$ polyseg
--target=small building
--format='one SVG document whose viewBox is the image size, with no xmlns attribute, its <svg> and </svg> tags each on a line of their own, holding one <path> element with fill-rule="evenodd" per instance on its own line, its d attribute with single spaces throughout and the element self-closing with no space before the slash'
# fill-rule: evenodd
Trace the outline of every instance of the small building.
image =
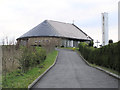
<svg viewBox="0 0 120 90">
<path fill-rule="evenodd" d="M 85 42 L 89 43 L 92 40 L 94 40 L 79 28 L 76 25 L 62 22 L 54 21 L 50 20 L 46 20 L 44 21 L 40 24 L 35 27 L 18 38 L 17 39 L 17 44 L 20 45 L 33 45 L 31 46 L 37 45 L 42 46 L 52 44 L 56 46 L 69 47 L 76 47 L 79 45 L 77 44 L 81 42 Z"/>
</svg>

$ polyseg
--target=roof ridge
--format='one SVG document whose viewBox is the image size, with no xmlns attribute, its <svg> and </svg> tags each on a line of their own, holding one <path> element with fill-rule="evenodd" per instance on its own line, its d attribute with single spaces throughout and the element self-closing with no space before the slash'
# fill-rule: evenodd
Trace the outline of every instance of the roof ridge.
<svg viewBox="0 0 120 90">
<path fill-rule="evenodd" d="M 61 23 L 68 24 L 72 25 L 72 23 L 68 23 L 59 21 L 50 20 L 46 20 L 49 21 Z"/>
<path fill-rule="evenodd" d="M 54 30 L 54 31 L 60 35 L 60 33 L 48 22 L 50 20 L 46 20 L 46 22 L 50 25 L 48 26 Z"/>
</svg>

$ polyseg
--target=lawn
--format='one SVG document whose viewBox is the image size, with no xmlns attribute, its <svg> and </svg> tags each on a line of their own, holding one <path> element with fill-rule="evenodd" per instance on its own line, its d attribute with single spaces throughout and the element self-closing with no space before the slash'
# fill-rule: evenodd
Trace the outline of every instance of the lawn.
<svg viewBox="0 0 120 90">
<path fill-rule="evenodd" d="M 46 60 L 38 66 L 35 67 L 31 69 L 27 72 L 26 73 L 22 73 L 18 70 L 15 71 L 10 73 L 7 73 L 6 80 L 7 81 L 3 80 L 3 83 L 2 88 L 27 88 L 29 85 L 30 84 L 43 73 L 45 72 L 43 71 L 46 71 L 54 62 L 58 53 L 58 51 L 53 51 L 53 52 L 48 54 Z M 4 79 L 4 76 L 3 77 Z"/>
</svg>

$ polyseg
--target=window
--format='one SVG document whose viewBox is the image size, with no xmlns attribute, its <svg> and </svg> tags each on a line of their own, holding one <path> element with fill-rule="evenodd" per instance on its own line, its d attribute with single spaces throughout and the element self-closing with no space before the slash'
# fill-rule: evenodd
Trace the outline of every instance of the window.
<svg viewBox="0 0 120 90">
<path fill-rule="evenodd" d="M 37 41 L 34 42 L 37 43 Z"/>
</svg>

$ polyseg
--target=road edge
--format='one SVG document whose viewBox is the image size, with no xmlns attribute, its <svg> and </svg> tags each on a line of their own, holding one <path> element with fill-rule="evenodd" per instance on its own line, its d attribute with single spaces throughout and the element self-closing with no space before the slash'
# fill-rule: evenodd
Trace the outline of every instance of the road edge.
<svg viewBox="0 0 120 90">
<path fill-rule="evenodd" d="M 79 55 L 88 66 L 95 68 L 108 74 L 111 76 L 116 77 L 114 78 L 120 79 L 120 76 L 116 74 L 110 72 L 99 67 L 90 65 L 90 63 L 86 60 L 85 60 L 81 54 L 77 51 L 75 52 L 79 53 Z"/>
<path fill-rule="evenodd" d="M 46 71 L 45 70 L 43 74 L 42 74 L 36 79 L 28 86 L 28 90 L 34 86 L 46 73 L 55 65 L 57 61 L 58 55 L 59 52 L 58 52 L 54 62 Z"/>
</svg>

